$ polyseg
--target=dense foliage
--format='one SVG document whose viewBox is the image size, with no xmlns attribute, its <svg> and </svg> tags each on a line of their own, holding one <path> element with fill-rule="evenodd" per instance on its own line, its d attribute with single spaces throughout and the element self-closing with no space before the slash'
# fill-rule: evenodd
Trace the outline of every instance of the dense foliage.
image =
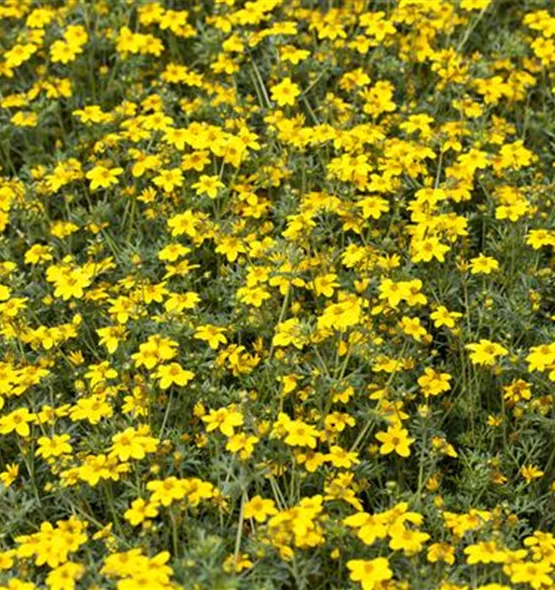
<svg viewBox="0 0 555 590">
<path fill-rule="evenodd" d="M 0 495 L 0 586 L 3 590 L 142 589 L 240 589 L 487 590 L 555 588 L 555 373 L 555 226 L 553 149 L 555 134 L 555 13 L 549 0 L 326 0 L 70 1 L 6 0 L 0 5 Z"/>
</svg>

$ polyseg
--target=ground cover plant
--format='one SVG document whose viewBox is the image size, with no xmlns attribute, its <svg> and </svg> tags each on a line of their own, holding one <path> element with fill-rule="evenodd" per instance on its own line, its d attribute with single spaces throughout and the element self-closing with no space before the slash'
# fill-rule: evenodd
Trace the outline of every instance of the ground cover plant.
<svg viewBox="0 0 555 590">
<path fill-rule="evenodd" d="M 548 0 L 343 0 L 55 1 L 3 0 L 0 9 L 0 588 L 12 590 L 134 589 L 539 590 L 555 588 L 555 209 L 555 9 Z"/>
</svg>

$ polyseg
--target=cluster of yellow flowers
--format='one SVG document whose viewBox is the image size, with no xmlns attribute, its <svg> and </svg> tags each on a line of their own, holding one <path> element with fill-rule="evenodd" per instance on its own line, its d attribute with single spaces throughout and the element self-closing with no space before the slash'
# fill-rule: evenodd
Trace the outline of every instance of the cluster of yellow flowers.
<svg viewBox="0 0 555 590">
<path fill-rule="evenodd" d="M 555 80 L 555 14 L 549 0 L 343 0 L 94 1 L 0 0 L 0 349 L 0 509 L 5 516 L 0 536 L 0 590 L 147 589 L 232 589 L 495 590 L 555 589 L 555 393 L 555 213 L 552 145 Z"/>
</svg>

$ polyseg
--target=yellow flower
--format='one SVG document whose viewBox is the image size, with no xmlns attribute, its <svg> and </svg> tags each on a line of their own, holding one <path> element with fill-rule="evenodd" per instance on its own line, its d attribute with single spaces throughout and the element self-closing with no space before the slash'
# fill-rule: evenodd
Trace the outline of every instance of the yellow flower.
<svg viewBox="0 0 555 590">
<path fill-rule="evenodd" d="M 470 355 L 470 359 L 473 364 L 492 366 L 496 363 L 497 357 L 508 355 L 508 350 L 500 344 L 482 338 L 478 343 L 473 343 L 469 344 L 464 347 L 473 352 Z"/>
<path fill-rule="evenodd" d="M 137 367 L 145 366 L 149 370 L 153 368 L 161 362 L 171 360 L 177 355 L 177 350 L 178 343 L 171 339 L 161 337 L 156 335 L 149 337 L 148 341 L 139 345 L 139 352 L 135 353 L 131 355 Z"/>
<path fill-rule="evenodd" d="M 80 109 L 75 110 L 72 114 L 80 119 L 83 123 L 87 124 L 92 123 L 104 123 L 108 122 L 112 120 L 112 116 L 108 113 L 103 112 L 100 106 L 96 105 L 90 105 Z"/>
<path fill-rule="evenodd" d="M 163 480 L 157 480 L 149 481 L 146 486 L 148 491 L 152 492 L 150 502 L 150 506 L 155 507 L 159 504 L 167 507 L 175 501 L 183 500 L 187 494 L 182 481 L 174 476 L 170 476 Z M 139 510 L 139 514 L 142 510 L 142 509 Z M 139 516 L 137 513 L 135 516 Z"/>
<path fill-rule="evenodd" d="M 243 570 L 251 568 L 253 566 L 253 562 L 249 558 L 248 554 L 244 553 L 239 555 L 232 554 L 225 559 L 222 567 L 226 573 L 232 573 L 238 574 L 242 572 Z"/>
<path fill-rule="evenodd" d="M 276 101 L 279 106 L 294 105 L 297 97 L 302 93 L 298 85 L 292 82 L 291 78 L 287 77 L 280 83 L 271 88 L 272 99 Z"/>
<path fill-rule="evenodd" d="M 159 440 L 147 435 L 132 427 L 130 427 L 122 432 L 117 434 L 112 437 L 112 445 L 110 449 L 110 455 L 116 457 L 120 461 L 127 461 L 130 459 L 135 459 L 139 460 L 144 458 L 147 453 L 152 453 L 157 451 Z"/>
<path fill-rule="evenodd" d="M 285 347 L 293 344 L 297 349 L 302 350 L 308 340 L 306 336 L 302 334 L 303 328 L 300 322 L 297 318 L 292 318 L 278 324 L 276 328 L 276 333 L 272 340 L 272 345 L 279 347 Z"/>
<path fill-rule="evenodd" d="M 471 270 L 471 274 L 491 274 L 491 272 L 499 269 L 499 264 L 497 260 L 491 257 L 480 254 L 479 256 L 470 260 Z"/>
<path fill-rule="evenodd" d="M 170 170 L 160 170 L 159 175 L 153 178 L 153 183 L 164 190 L 164 192 L 169 193 L 173 191 L 177 187 L 181 187 L 184 181 L 182 173 L 179 168 L 174 168 Z"/>
<path fill-rule="evenodd" d="M 167 389 L 172 385 L 176 385 L 182 387 L 194 378 L 195 374 L 191 371 L 185 370 L 177 363 L 173 362 L 168 365 L 163 365 L 159 366 L 155 375 L 159 380 L 159 384 L 162 389 Z"/>
<path fill-rule="evenodd" d="M 551 230 L 541 229 L 537 229 L 535 230 L 530 230 L 528 234 L 526 239 L 526 243 L 536 250 L 540 249 L 544 246 L 550 246 L 555 247 L 555 231 Z"/>
<path fill-rule="evenodd" d="M 108 418 L 112 416 L 114 412 L 113 408 L 103 396 L 97 395 L 92 395 L 92 396 L 81 398 L 72 407 L 70 411 L 70 419 L 73 421 L 86 420 L 93 424 L 99 423 L 102 418 Z"/>
<path fill-rule="evenodd" d="M 462 318 L 462 314 L 458 312 L 451 312 L 444 306 L 438 306 L 436 310 L 430 314 L 430 316 L 434 323 L 434 326 L 437 328 L 441 327 L 445 325 L 447 328 L 452 329 L 455 327 L 457 319 Z"/>
<path fill-rule="evenodd" d="M 79 580 L 85 571 L 85 567 L 81 564 L 69 562 L 54 568 L 48 575 L 46 579 L 46 584 L 50 590 L 74 590 L 76 581 Z"/>
<path fill-rule="evenodd" d="M 36 127 L 38 122 L 38 116 L 34 113 L 21 111 L 14 114 L 10 119 L 13 124 L 19 127 Z"/>
<path fill-rule="evenodd" d="M 390 537 L 389 546 L 393 551 L 401 550 L 407 555 L 413 555 L 420 552 L 423 548 L 424 543 L 430 538 L 430 534 L 404 527 L 402 524 L 395 524 L 390 528 L 389 533 Z"/>
<path fill-rule="evenodd" d="M 178 243 L 172 243 L 165 247 L 159 251 L 158 256 L 159 260 L 173 262 L 186 255 L 192 250 Z"/>
<path fill-rule="evenodd" d="M 436 396 L 442 393 L 450 390 L 450 386 L 449 382 L 453 377 L 448 373 L 441 373 L 429 367 L 424 369 L 424 374 L 418 378 L 418 383 L 425 397 L 432 396 Z"/>
<path fill-rule="evenodd" d="M 30 435 L 30 429 L 29 424 L 35 421 L 35 415 L 30 413 L 27 408 L 19 408 L 4 416 L 0 417 L 0 434 L 8 434 L 14 431 L 20 436 L 25 438 Z"/>
<path fill-rule="evenodd" d="M 222 408 L 216 410 L 211 409 L 208 415 L 201 418 L 207 425 L 206 430 L 209 432 L 218 429 L 225 435 L 231 438 L 234 434 L 234 428 L 243 424 L 243 415 L 234 409 Z"/>
<path fill-rule="evenodd" d="M 509 564 L 507 567 L 509 574 L 512 583 L 517 584 L 525 583 L 535 589 L 552 586 L 553 581 L 551 575 L 553 568 L 551 561 L 544 560 L 535 562 L 524 562 Z"/>
<path fill-rule="evenodd" d="M 339 286 L 339 284 L 337 281 L 337 274 L 333 273 L 327 273 L 329 274 L 317 276 L 314 280 L 314 290 L 317 295 L 323 295 L 328 298 L 333 296 L 335 288 Z"/>
<path fill-rule="evenodd" d="M 491 4 L 492 0 L 461 0 L 460 8 L 467 11 L 480 10 L 484 10 Z"/>
<path fill-rule="evenodd" d="M 326 455 L 326 460 L 330 462 L 334 467 L 338 468 L 349 469 L 353 466 L 359 463 L 358 454 L 355 452 L 351 452 L 347 451 L 338 445 L 332 445 L 330 448 L 330 452 Z"/>
<path fill-rule="evenodd" d="M 201 175 L 198 182 L 193 184 L 192 187 L 199 195 L 206 194 L 212 199 L 215 199 L 218 195 L 219 189 L 225 187 L 224 183 L 220 181 L 218 177 L 216 176 Z"/>
<path fill-rule="evenodd" d="M 326 306 L 323 313 L 318 319 L 318 328 L 323 329 L 332 328 L 342 332 L 348 328 L 356 325 L 360 322 L 362 315 L 362 308 L 361 299 L 354 297 L 350 297 L 340 303 L 330 304 Z"/>
<path fill-rule="evenodd" d="M 243 287 L 237 290 L 237 296 L 238 300 L 245 304 L 260 308 L 265 301 L 271 298 L 271 294 L 265 289 L 261 287 Z"/>
<path fill-rule="evenodd" d="M 51 261 L 53 259 L 52 252 L 52 247 L 47 245 L 35 244 L 30 248 L 26 251 L 25 255 L 24 260 L 26 264 L 38 264 Z"/>
<path fill-rule="evenodd" d="M 245 433 L 237 433 L 230 437 L 226 445 L 226 449 L 232 453 L 239 453 L 239 456 L 243 461 L 251 457 L 254 450 L 254 446 L 259 440 L 259 438 Z"/>
<path fill-rule="evenodd" d="M 544 476 L 544 472 L 537 467 L 531 464 L 523 466 L 520 470 L 521 474 L 528 484 L 534 480 L 534 479 L 538 479 Z"/>
<path fill-rule="evenodd" d="M 4 486 L 8 487 L 16 480 L 19 473 L 19 465 L 14 463 L 6 465 L 6 469 L 0 473 L 0 481 Z"/>
<path fill-rule="evenodd" d="M 50 57 L 52 62 L 66 64 L 75 60 L 78 54 L 82 52 L 81 48 L 61 40 L 58 40 L 53 42 L 50 48 Z"/>
<path fill-rule="evenodd" d="M 155 518 L 158 514 L 158 504 L 151 502 L 146 502 L 144 499 L 140 498 L 135 500 L 131 503 L 131 508 L 125 511 L 124 517 L 132 526 L 136 526 L 149 518 Z"/>
<path fill-rule="evenodd" d="M 454 547 L 446 543 L 434 543 L 428 547 L 427 556 L 427 560 L 432 563 L 436 563 L 442 561 L 452 566 L 455 562 L 455 552 Z"/>
<path fill-rule="evenodd" d="M 347 566 L 350 571 L 350 579 L 361 583 L 362 590 L 374 590 L 382 582 L 393 578 L 393 573 L 389 566 L 388 558 L 383 557 L 379 557 L 371 560 L 351 560 L 347 562 Z"/>
<path fill-rule="evenodd" d="M 473 565 L 481 563 L 487 564 L 492 563 L 502 563 L 506 561 L 505 551 L 497 545 L 496 541 L 487 541 L 470 545 L 464 549 L 464 552 L 467 556 L 466 560 L 469 565 Z"/>
<path fill-rule="evenodd" d="M 377 440 L 381 442 L 380 453 L 383 454 L 388 454 L 394 451 L 402 457 L 408 457 L 410 454 L 410 446 L 414 441 L 414 439 L 410 438 L 407 431 L 397 424 L 389 427 L 386 432 L 380 432 L 376 434 Z"/>
<path fill-rule="evenodd" d="M 54 297 L 61 298 L 66 301 L 74 297 L 80 300 L 84 295 L 85 290 L 92 282 L 90 273 L 82 269 L 78 268 L 67 272 L 52 273 L 52 281 L 55 285 Z"/>
<path fill-rule="evenodd" d="M 451 249 L 444 244 L 443 245 L 437 237 L 427 237 L 425 238 L 416 238 L 411 241 L 411 249 L 412 253 L 411 258 L 412 262 L 429 262 L 434 258 L 440 262 L 444 262 L 446 253 Z"/>
<path fill-rule="evenodd" d="M 285 439 L 285 443 L 291 446 L 307 446 L 313 450 L 316 446 L 317 438 L 319 434 L 316 428 L 299 420 L 290 420 L 285 426 L 285 430 L 287 434 Z"/>
<path fill-rule="evenodd" d="M 70 438 L 70 434 L 64 434 L 62 435 L 55 435 L 51 438 L 45 437 L 39 437 L 37 441 L 39 446 L 36 452 L 36 456 L 41 456 L 45 459 L 52 457 L 58 457 L 64 454 L 71 453 L 73 449 L 69 442 Z"/>
<path fill-rule="evenodd" d="M 382 198 L 375 196 L 370 196 L 362 199 L 355 204 L 362 209 L 362 214 L 365 219 L 372 218 L 377 220 L 385 213 L 389 211 L 389 202 Z"/>
<path fill-rule="evenodd" d="M 218 240 L 218 244 L 215 250 L 215 252 L 226 255 L 228 261 L 233 262 L 237 260 L 239 254 L 247 252 L 246 246 L 240 238 L 233 236 L 221 236 Z"/>
<path fill-rule="evenodd" d="M 29 60 L 32 55 L 38 50 L 38 46 L 31 43 L 23 45 L 19 44 L 14 46 L 9 50 L 4 53 L 4 58 L 7 68 L 17 68 L 25 62 Z"/>
<path fill-rule="evenodd" d="M 208 344 L 213 350 L 217 350 L 220 344 L 226 344 L 228 341 L 225 335 L 226 328 L 215 326 L 210 324 L 206 324 L 198 327 L 194 335 L 194 338 L 208 342 Z"/>
<path fill-rule="evenodd" d="M 411 336 L 417 341 L 421 341 L 427 334 L 426 329 L 422 326 L 419 318 L 410 318 L 406 316 L 402 316 L 400 324 L 404 334 Z"/>
<path fill-rule="evenodd" d="M 124 326 L 108 326 L 108 327 L 97 329 L 96 332 L 100 337 L 99 344 L 106 346 L 109 353 L 112 354 L 116 351 L 120 343 L 124 339 L 126 332 Z"/>
<path fill-rule="evenodd" d="M 363 91 L 361 95 L 365 102 L 362 109 L 364 113 L 368 114 L 374 118 L 385 112 L 391 112 L 395 111 L 397 107 L 393 99 L 395 89 L 392 83 L 388 81 L 378 81 L 375 85 Z"/>
<path fill-rule="evenodd" d="M 117 177 L 123 173 L 123 169 L 118 167 L 114 168 L 107 168 L 101 165 L 98 165 L 86 173 L 86 177 L 90 182 L 90 189 L 94 191 L 99 188 L 107 188 L 117 183 L 118 179 Z"/>
<path fill-rule="evenodd" d="M 555 363 L 555 343 L 554 343 L 532 347 L 526 358 L 526 362 L 528 363 L 528 371 L 543 371 Z"/>
<path fill-rule="evenodd" d="M 257 522 L 262 523 L 266 521 L 268 517 L 278 513 L 275 503 L 272 499 L 265 499 L 258 495 L 255 496 L 245 503 L 244 510 L 244 518 L 254 518 Z"/>
</svg>

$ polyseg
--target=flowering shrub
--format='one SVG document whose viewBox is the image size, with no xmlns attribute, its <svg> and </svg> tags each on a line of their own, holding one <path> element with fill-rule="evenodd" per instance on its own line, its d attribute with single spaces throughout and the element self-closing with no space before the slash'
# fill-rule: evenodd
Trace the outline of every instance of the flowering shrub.
<svg viewBox="0 0 555 590">
<path fill-rule="evenodd" d="M 205 0 L 201 2 L 97 0 L 4 0 L 0 5 L 0 347 L 0 588 L 4 590 L 141 589 L 233 589 L 494 590 L 555 588 L 555 242 L 554 170 L 555 12 L 549 0 Z"/>
</svg>

